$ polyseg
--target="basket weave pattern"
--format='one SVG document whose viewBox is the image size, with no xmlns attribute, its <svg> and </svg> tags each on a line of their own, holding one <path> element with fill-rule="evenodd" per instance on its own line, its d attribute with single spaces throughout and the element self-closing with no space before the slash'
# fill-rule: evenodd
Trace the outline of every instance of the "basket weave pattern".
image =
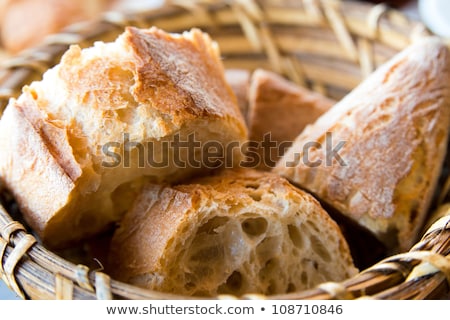
<svg viewBox="0 0 450 320">
<path fill-rule="evenodd" d="M 147 27 L 154 25 L 171 32 L 179 32 L 196 26 L 209 33 L 219 43 L 226 67 L 253 69 L 260 67 L 280 73 L 297 83 L 308 87 L 338 100 L 382 63 L 417 38 L 429 35 L 422 24 L 407 19 L 400 13 L 382 5 L 370 6 L 359 3 L 333 0 L 307 0 L 299 1 L 251 0 L 211 1 L 170 1 L 162 8 L 146 12 L 130 13 L 108 13 L 98 20 L 72 26 L 60 34 L 52 35 L 42 45 L 27 51 L 4 63 L 0 71 L 0 110 L 4 109 L 10 97 L 16 97 L 24 85 L 39 77 L 48 69 L 56 64 L 69 45 L 75 43 L 85 48 L 97 40 L 112 41 L 128 25 Z M 89 270 L 86 266 L 73 264 L 46 249 L 0 205 L 0 276 L 20 297 L 32 299 L 179 299 L 184 297 L 142 289 L 113 280 L 100 270 Z M 353 299 L 369 297 L 379 299 L 418 299 L 442 297 L 450 291 L 450 216 L 445 216 L 435 223 L 409 252 L 387 258 L 352 278 L 340 283 L 325 283 L 312 290 L 268 297 L 275 299 Z M 441 201 L 448 200 L 450 178 L 443 189 Z M 261 298 L 257 295 L 247 295 L 242 298 Z"/>
</svg>

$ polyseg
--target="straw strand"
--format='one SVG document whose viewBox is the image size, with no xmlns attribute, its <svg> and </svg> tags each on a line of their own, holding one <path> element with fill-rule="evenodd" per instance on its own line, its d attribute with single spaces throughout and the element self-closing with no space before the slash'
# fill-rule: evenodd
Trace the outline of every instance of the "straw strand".
<svg viewBox="0 0 450 320">
<path fill-rule="evenodd" d="M 12 252 L 8 257 L 4 265 L 4 268 L 2 272 L 4 272 L 6 276 L 6 282 L 11 289 L 17 294 L 24 299 L 26 298 L 24 294 L 17 283 L 14 275 L 14 271 L 17 265 L 22 258 L 31 247 L 33 245 L 36 243 L 36 239 L 30 235 L 25 235 L 19 242 L 15 247 Z"/>
<path fill-rule="evenodd" d="M 60 274 L 56 274 L 55 279 L 55 295 L 57 300 L 72 300 L 73 298 L 73 292 L 74 286 L 73 282 Z"/>
</svg>

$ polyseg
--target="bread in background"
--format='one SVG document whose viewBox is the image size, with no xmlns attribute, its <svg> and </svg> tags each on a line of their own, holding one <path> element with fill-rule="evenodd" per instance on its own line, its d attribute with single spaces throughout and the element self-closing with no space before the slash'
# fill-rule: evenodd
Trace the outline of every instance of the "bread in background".
<svg viewBox="0 0 450 320">
<path fill-rule="evenodd" d="M 249 140 L 261 143 L 261 147 L 257 150 L 262 160 L 259 166 L 260 169 L 270 170 L 284 153 L 299 134 L 303 131 L 306 126 L 312 123 L 320 116 L 334 105 L 334 101 L 316 92 L 313 92 L 292 82 L 273 72 L 261 69 L 254 71 L 251 77 L 249 92 L 248 124 L 249 128 Z M 268 141 L 269 137 L 266 134 L 270 134 L 271 148 L 267 143 L 262 144 L 263 141 Z"/>
<path fill-rule="evenodd" d="M 172 187 L 154 184 L 145 186 L 132 208 L 125 216 L 112 239 L 108 271 L 114 278 L 142 287 L 165 292 L 196 296 L 215 296 L 219 294 L 241 295 L 247 293 L 277 294 L 306 289 L 327 281 L 339 281 L 351 277 L 356 271 L 347 245 L 338 227 L 313 197 L 289 184 L 287 180 L 271 173 L 245 169 L 235 169 L 192 181 L 188 184 L 176 185 Z"/>
<path fill-rule="evenodd" d="M 14 54 L 26 48 L 33 47 L 42 42 L 46 36 L 61 31 L 64 27 L 77 22 L 93 19 L 107 9 L 108 1 L 104 0 L 1 0 L 0 7 L 0 20 L 1 42 L 4 48 L 11 53 Z"/>
<path fill-rule="evenodd" d="M 401 52 L 377 70 L 347 96 L 300 134 L 290 149 L 278 163 L 274 171 L 316 195 L 320 199 L 373 232 L 392 252 L 405 251 L 415 242 L 423 225 L 439 176 L 446 151 L 450 122 L 450 54 L 445 45 L 435 38 L 429 38 L 420 41 Z M 331 149 L 342 143 L 337 156 L 327 160 L 326 143 L 328 131 L 332 134 Z M 310 142 L 322 144 L 321 148 L 309 148 L 307 155 L 311 162 L 320 161 L 319 166 L 304 162 L 304 146 Z"/>
<path fill-rule="evenodd" d="M 183 149 L 176 155 L 184 164 L 175 161 L 172 150 L 163 149 L 178 136 L 180 141 L 187 141 L 192 133 L 196 141 L 202 143 L 213 140 L 225 146 L 230 142 L 243 142 L 246 138 L 246 127 L 235 101 L 235 97 L 226 82 L 217 44 L 197 28 L 179 35 L 166 33 L 156 28 L 143 30 L 130 27 L 113 43 L 97 42 L 94 47 L 81 50 L 78 46 L 72 46 L 63 56 L 60 64 L 45 73 L 42 80 L 24 88 L 21 96 L 9 103 L 0 122 L 0 175 L 8 188 L 12 191 L 27 222 L 50 247 L 59 247 L 92 235 L 118 220 L 131 203 L 135 195 L 146 180 L 158 182 L 174 182 L 208 170 L 202 158 L 204 149 Z M 194 166 L 187 160 L 192 156 L 201 161 Z M 241 160 L 239 150 L 234 149 L 233 160 Z"/>
</svg>

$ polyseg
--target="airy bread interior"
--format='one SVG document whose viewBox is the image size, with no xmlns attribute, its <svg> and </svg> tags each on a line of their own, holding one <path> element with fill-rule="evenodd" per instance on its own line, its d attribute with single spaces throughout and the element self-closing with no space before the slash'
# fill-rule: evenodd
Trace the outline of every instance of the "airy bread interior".
<svg viewBox="0 0 450 320">
<path fill-rule="evenodd" d="M 145 181 L 174 182 L 208 170 L 202 155 L 204 142 L 215 141 L 224 147 L 231 142 L 242 142 L 246 137 L 246 128 L 231 90 L 226 83 L 217 45 L 205 34 L 197 30 L 178 35 L 168 34 L 156 28 L 145 30 L 129 28 L 114 43 L 96 43 L 94 47 L 83 49 L 73 45 L 63 57 L 60 64 L 46 72 L 42 80 L 25 87 L 23 94 L 8 106 L 0 123 L 0 174 L 14 194 L 27 221 L 48 246 L 61 246 L 99 232 L 109 224 L 118 220 L 131 203 L 135 194 Z M 188 141 L 191 134 L 195 134 L 195 141 L 203 145 L 196 148 L 181 148 L 176 155 L 171 144 L 175 141 Z M 239 149 L 233 149 L 233 158 L 236 162 L 240 159 Z M 197 161 L 194 166 L 188 160 L 194 157 Z M 224 149 L 218 156 L 226 157 Z M 166 163 L 155 165 L 165 159 Z"/>
<path fill-rule="evenodd" d="M 284 179 L 273 174 L 241 169 L 194 181 L 190 184 L 167 187 L 152 184 L 145 187 L 132 208 L 125 216 L 112 240 L 109 270 L 112 275 L 121 280 L 140 286 L 156 290 L 196 296 L 213 296 L 219 294 L 241 295 L 247 293 L 278 294 L 309 288 L 326 281 L 338 281 L 348 278 L 356 272 L 346 243 L 336 225 L 313 197 L 295 188 Z"/>
</svg>

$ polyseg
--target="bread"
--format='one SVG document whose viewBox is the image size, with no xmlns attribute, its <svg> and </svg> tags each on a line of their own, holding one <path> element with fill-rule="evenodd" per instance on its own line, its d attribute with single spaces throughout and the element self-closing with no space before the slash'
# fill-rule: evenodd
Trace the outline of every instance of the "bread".
<svg viewBox="0 0 450 320">
<path fill-rule="evenodd" d="M 250 140 L 260 143 L 261 147 L 258 150 L 262 161 L 258 167 L 262 169 L 268 170 L 274 167 L 276 163 L 295 139 L 303 130 L 307 125 L 312 123 L 321 115 L 332 107 L 335 102 L 325 97 L 320 94 L 299 86 L 277 74 L 261 69 L 259 69 L 253 72 L 250 83 L 249 94 L 249 107 L 248 116 L 249 136 Z M 264 141 L 268 141 L 269 135 L 273 145 L 270 148 L 267 143 L 261 143 Z"/>
<path fill-rule="evenodd" d="M 369 229 L 394 252 L 407 250 L 414 242 L 423 223 L 437 182 L 445 154 L 450 124 L 450 56 L 446 46 L 434 38 L 427 38 L 407 48 L 382 66 L 335 106 L 299 135 L 293 145 L 273 170 L 312 193 L 322 200 Z"/>
<path fill-rule="evenodd" d="M 16 198 L 26 220 L 48 246 L 62 246 L 98 232 L 120 218 L 145 180 L 160 182 L 175 182 L 206 170 L 203 149 L 205 142 L 213 140 L 225 146 L 230 142 L 240 142 L 246 139 L 246 128 L 230 88 L 226 83 L 217 45 L 205 34 L 195 29 L 182 35 L 168 34 L 156 28 L 142 30 L 130 27 L 113 43 L 96 43 L 94 47 L 82 50 L 77 46 L 72 46 L 63 56 L 60 64 L 46 72 L 42 80 L 24 88 L 22 95 L 9 103 L 0 122 L 0 175 Z M 202 145 L 176 149 L 173 144 L 178 140 L 186 144 L 190 137 Z M 240 158 L 239 149 L 233 154 L 226 154 L 223 149 L 217 157 L 233 156 L 237 162 Z"/>
<path fill-rule="evenodd" d="M 40 43 L 48 35 L 61 31 L 62 28 L 76 22 L 93 19 L 106 9 L 108 2 L 104 0 L 81 0 L 76 1 L 70 0 L 1 0 L 0 9 L 0 22 L 1 38 L 3 46 L 11 53 L 16 53 L 26 48 L 32 47 Z"/>
<path fill-rule="evenodd" d="M 339 281 L 348 278 L 356 273 L 348 247 L 337 226 L 313 197 L 289 184 L 286 180 L 274 174 L 246 169 L 235 169 L 193 181 L 189 184 L 177 185 L 172 187 L 152 184 L 146 186 L 130 210 L 121 222 L 112 239 L 109 270 L 113 277 L 135 285 L 156 290 L 194 296 L 214 296 L 218 294 L 228 294 L 241 295 L 247 293 L 277 294 L 308 288 L 329 280 Z"/>
<path fill-rule="evenodd" d="M 241 69 L 227 69 L 225 72 L 225 76 L 227 81 L 234 93 L 237 99 L 238 105 L 243 115 L 246 122 L 247 122 L 248 106 L 249 102 L 248 98 L 250 82 L 251 77 L 251 73 L 249 70 Z"/>
</svg>

